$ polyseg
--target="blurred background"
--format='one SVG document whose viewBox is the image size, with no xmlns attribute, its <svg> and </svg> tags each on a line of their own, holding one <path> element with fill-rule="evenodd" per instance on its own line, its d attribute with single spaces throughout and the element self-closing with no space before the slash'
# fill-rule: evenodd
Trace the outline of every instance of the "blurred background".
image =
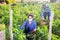
<svg viewBox="0 0 60 40">
<path fill-rule="evenodd" d="M 41 17 L 41 7 L 42 3 L 47 2 L 51 5 L 51 8 L 54 12 L 54 17 L 52 29 L 52 40 L 60 40 L 60 0 L 0 0 L 0 40 L 10 40 L 10 34 L 11 36 L 9 29 L 10 27 L 11 29 L 10 24 L 10 16 L 11 18 L 10 13 L 10 8 L 12 11 L 12 17 L 13 17 L 11 21 L 12 21 L 12 25 L 13 39 L 16 40 L 26 40 L 25 35 L 23 32 L 23 31 L 20 30 L 20 27 L 27 18 L 27 16 L 29 13 L 33 13 L 34 14 L 34 18 L 37 22 L 37 27 L 36 36 L 37 40 L 48 40 L 48 32 L 49 28 L 48 25 L 50 24 L 46 25 L 42 25 L 42 27 L 40 23 Z M 2 39 L 1 37 L 2 35 Z"/>
</svg>

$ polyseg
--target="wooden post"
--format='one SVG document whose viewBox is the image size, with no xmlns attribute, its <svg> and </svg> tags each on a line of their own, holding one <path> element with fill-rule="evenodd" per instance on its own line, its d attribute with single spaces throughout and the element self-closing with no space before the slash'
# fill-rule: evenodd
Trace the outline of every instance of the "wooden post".
<svg viewBox="0 0 60 40">
<path fill-rule="evenodd" d="M 0 40 L 5 40 L 5 24 L 0 24 Z"/>
<path fill-rule="evenodd" d="M 0 31 L 0 40 L 5 40 L 5 31 Z"/>
<path fill-rule="evenodd" d="M 49 25 L 49 29 L 48 40 L 51 40 L 52 30 L 52 25 L 53 21 L 54 13 L 55 12 L 51 11 L 51 15 Z"/>
<path fill-rule="evenodd" d="M 12 27 L 12 9 L 10 7 L 10 25 L 9 29 L 10 33 L 10 40 L 13 40 L 13 36 Z"/>
</svg>

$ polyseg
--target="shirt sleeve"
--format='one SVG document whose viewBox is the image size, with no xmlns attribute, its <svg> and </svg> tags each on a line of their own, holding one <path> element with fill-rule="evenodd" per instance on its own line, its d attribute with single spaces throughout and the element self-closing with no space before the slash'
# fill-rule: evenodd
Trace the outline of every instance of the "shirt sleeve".
<svg viewBox="0 0 60 40">
<path fill-rule="evenodd" d="M 23 29 L 26 25 L 27 21 L 26 20 L 20 28 L 20 30 L 24 30 Z"/>
<path fill-rule="evenodd" d="M 36 31 L 37 25 L 35 20 L 34 23 L 34 31 Z"/>
</svg>

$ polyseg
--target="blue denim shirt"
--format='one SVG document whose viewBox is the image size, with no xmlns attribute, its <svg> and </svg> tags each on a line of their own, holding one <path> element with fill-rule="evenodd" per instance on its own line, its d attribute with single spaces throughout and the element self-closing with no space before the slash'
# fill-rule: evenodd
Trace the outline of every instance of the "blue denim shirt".
<svg viewBox="0 0 60 40">
<path fill-rule="evenodd" d="M 34 19 L 30 25 L 28 20 L 26 20 L 23 24 L 20 29 L 21 29 L 21 30 L 25 28 L 25 33 L 32 33 L 33 30 L 36 30 L 36 21 Z"/>
</svg>

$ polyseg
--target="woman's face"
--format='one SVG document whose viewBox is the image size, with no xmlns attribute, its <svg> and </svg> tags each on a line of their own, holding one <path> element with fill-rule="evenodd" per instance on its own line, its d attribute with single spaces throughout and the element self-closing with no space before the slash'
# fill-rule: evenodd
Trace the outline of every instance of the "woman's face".
<svg viewBox="0 0 60 40">
<path fill-rule="evenodd" d="M 34 17 L 30 16 L 27 18 L 31 19 Z"/>
<path fill-rule="evenodd" d="M 28 18 L 29 21 L 32 21 L 33 19 L 32 15 L 31 17 L 30 15 Z"/>
</svg>

